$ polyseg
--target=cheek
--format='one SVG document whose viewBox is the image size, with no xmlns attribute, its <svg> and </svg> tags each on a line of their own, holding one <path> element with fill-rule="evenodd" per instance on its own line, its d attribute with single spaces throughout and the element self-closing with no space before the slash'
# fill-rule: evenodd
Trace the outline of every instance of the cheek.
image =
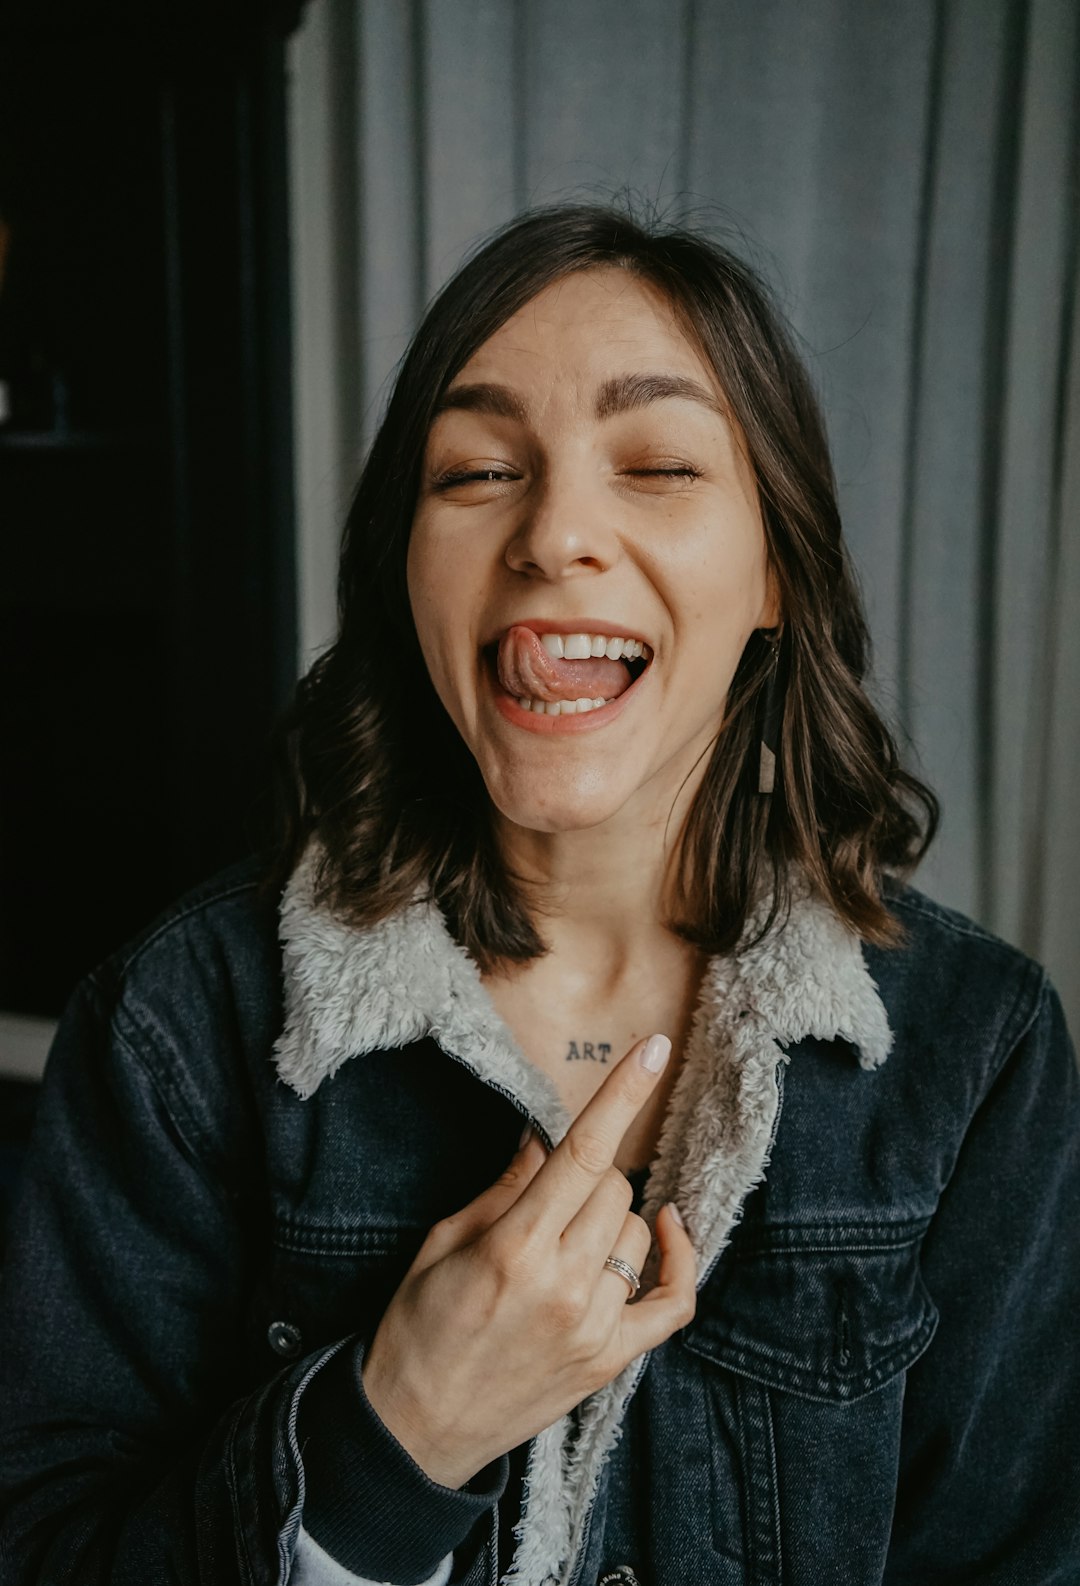
<svg viewBox="0 0 1080 1586">
<path fill-rule="evenodd" d="M 438 555 L 431 535 L 421 523 L 416 523 L 411 534 L 406 565 L 407 587 L 414 623 L 422 651 L 430 667 L 444 651 L 449 614 L 454 608 L 447 559 Z"/>
<path fill-rule="evenodd" d="M 406 565 L 407 590 L 416 634 L 431 682 L 446 711 L 461 729 L 464 716 L 471 713 L 470 701 L 461 696 L 471 692 L 468 680 L 472 629 L 467 581 L 467 559 L 450 557 L 421 522 L 415 524 L 411 535 Z"/>
<path fill-rule="evenodd" d="M 763 533 L 756 522 L 741 521 L 741 515 L 733 522 L 721 514 L 701 526 L 692 543 L 686 542 L 657 558 L 656 573 L 679 602 L 695 635 L 704 641 L 711 635 L 712 642 L 726 650 L 733 645 L 739 652 L 753 629 L 760 625 L 769 590 L 767 551 Z"/>
</svg>

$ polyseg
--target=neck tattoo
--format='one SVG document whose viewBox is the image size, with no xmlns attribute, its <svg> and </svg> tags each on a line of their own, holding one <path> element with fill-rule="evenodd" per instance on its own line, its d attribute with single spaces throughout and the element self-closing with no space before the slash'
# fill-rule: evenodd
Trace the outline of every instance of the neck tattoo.
<svg viewBox="0 0 1080 1586">
<path fill-rule="evenodd" d="M 592 1042 L 571 1040 L 566 1055 L 566 1061 L 592 1061 L 606 1064 L 610 1055 L 612 1048 L 611 1044 L 606 1042 Z"/>
</svg>

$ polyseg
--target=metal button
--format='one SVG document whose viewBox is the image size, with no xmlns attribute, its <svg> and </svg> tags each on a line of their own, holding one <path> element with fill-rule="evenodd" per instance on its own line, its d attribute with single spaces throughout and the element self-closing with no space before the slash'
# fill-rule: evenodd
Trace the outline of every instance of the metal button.
<svg viewBox="0 0 1080 1586">
<path fill-rule="evenodd" d="M 597 1586 L 640 1586 L 638 1578 L 630 1565 L 623 1564 L 605 1573 L 598 1579 Z"/>
<path fill-rule="evenodd" d="M 302 1342 L 300 1330 L 293 1323 L 278 1320 L 271 1323 L 267 1331 L 267 1340 L 271 1349 L 278 1355 L 284 1358 L 294 1358 L 299 1354 Z"/>
</svg>

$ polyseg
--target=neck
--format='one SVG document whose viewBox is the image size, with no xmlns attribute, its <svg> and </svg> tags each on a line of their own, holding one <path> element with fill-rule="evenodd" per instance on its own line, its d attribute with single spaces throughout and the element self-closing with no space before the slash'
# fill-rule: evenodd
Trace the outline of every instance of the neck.
<svg viewBox="0 0 1080 1586">
<path fill-rule="evenodd" d="M 551 949 L 547 964 L 577 965 L 593 984 L 613 985 L 633 975 L 640 963 L 696 957 L 696 953 L 664 924 L 670 916 L 672 867 L 686 811 L 673 811 L 653 820 L 615 819 L 593 828 L 552 833 L 529 830 L 498 816 L 496 829 L 504 859 L 511 871 L 524 878 L 536 903 L 541 933 Z"/>
</svg>

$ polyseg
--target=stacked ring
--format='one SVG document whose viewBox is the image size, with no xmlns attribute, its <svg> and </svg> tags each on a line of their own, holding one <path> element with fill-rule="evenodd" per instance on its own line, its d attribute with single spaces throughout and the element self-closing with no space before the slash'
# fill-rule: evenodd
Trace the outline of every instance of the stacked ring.
<svg viewBox="0 0 1080 1586">
<path fill-rule="evenodd" d="M 627 1299 L 633 1298 L 640 1288 L 640 1276 L 629 1263 L 617 1257 L 610 1256 L 605 1260 L 604 1267 L 615 1271 L 631 1285 L 631 1292 Z"/>
</svg>

